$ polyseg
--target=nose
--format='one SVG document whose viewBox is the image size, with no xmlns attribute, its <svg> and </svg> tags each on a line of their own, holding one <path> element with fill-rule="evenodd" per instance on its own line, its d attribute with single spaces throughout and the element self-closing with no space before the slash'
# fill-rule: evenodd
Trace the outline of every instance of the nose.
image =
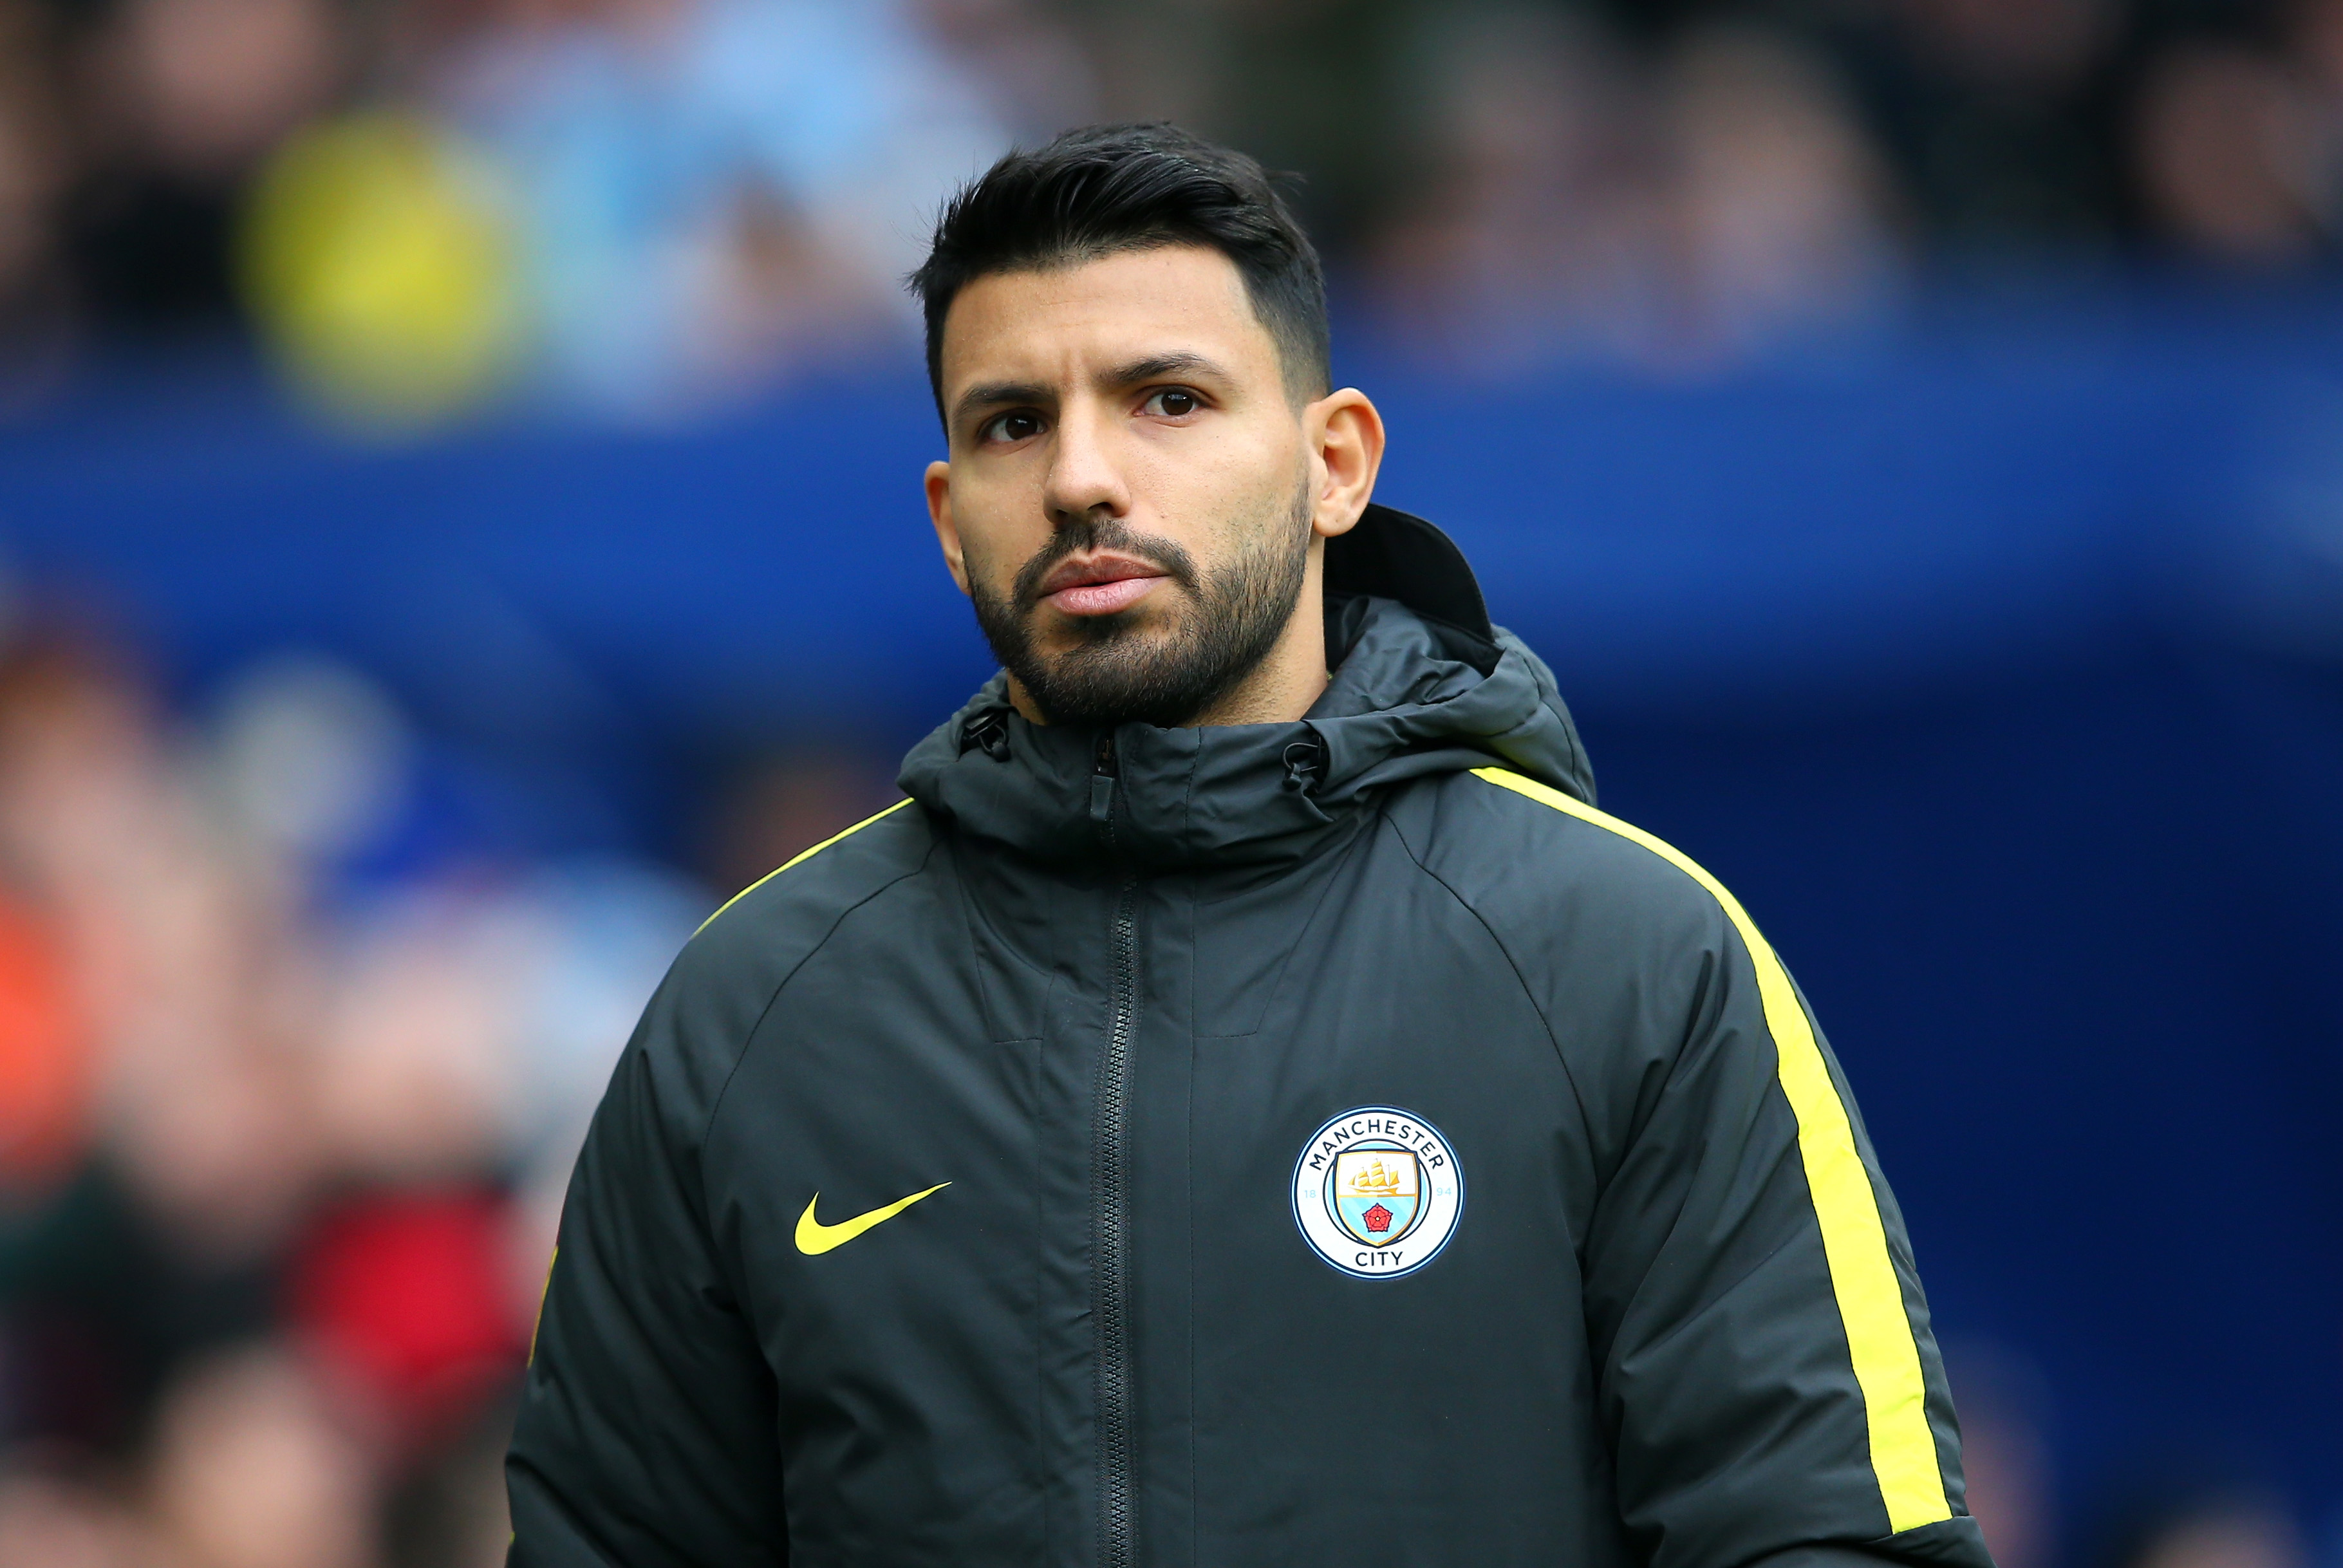
<svg viewBox="0 0 2343 1568">
<path fill-rule="evenodd" d="M 1053 528 L 1063 530 L 1103 515 L 1119 518 L 1128 513 L 1131 499 L 1126 478 L 1115 459 L 1107 417 L 1101 408 L 1081 401 L 1061 409 L 1042 497 Z"/>
</svg>

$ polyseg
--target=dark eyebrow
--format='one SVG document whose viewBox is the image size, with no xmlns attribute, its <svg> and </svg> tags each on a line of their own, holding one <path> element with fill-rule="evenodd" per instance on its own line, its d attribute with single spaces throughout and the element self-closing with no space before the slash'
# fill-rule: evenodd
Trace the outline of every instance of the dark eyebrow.
<svg viewBox="0 0 2343 1568">
<path fill-rule="evenodd" d="M 1217 363 L 1193 352 L 1175 351 L 1144 357 L 1109 370 L 1101 379 L 1108 385 L 1120 387 L 1152 380 L 1197 376 L 1226 381 L 1230 377 Z"/>
<path fill-rule="evenodd" d="M 972 385 L 954 403 L 953 421 L 956 426 L 981 409 L 1021 404 L 1040 404 L 1049 402 L 1051 395 L 1047 388 L 1030 383 L 993 382 Z"/>
</svg>

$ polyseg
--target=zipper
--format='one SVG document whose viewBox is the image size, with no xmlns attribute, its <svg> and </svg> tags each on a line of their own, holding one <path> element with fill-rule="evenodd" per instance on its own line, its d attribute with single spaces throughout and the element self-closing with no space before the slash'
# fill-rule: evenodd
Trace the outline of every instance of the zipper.
<svg viewBox="0 0 2343 1568">
<path fill-rule="evenodd" d="M 1093 1174 L 1096 1228 L 1093 1280 L 1097 1360 L 1097 1406 L 1101 1568 L 1129 1568 L 1135 1559 L 1131 1418 L 1131 1374 L 1126 1319 L 1127 1206 L 1123 1146 L 1131 1042 L 1138 1013 L 1135 921 L 1138 879 L 1122 855 L 1115 832 L 1114 811 L 1119 768 L 1111 732 L 1100 737 L 1092 779 L 1091 816 L 1117 873 L 1118 888 L 1111 932 L 1111 1020 L 1096 1084 Z"/>
</svg>

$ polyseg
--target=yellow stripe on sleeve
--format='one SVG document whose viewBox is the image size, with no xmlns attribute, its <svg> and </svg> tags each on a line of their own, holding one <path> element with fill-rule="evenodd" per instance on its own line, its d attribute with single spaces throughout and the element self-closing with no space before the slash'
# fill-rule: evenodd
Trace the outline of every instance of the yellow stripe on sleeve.
<svg viewBox="0 0 2343 1568">
<path fill-rule="evenodd" d="M 1735 897 L 1697 863 L 1659 839 L 1528 778 L 1494 767 L 1473 770 L 1475 776 L 1627 839 L 1684 871 L 1716 900 L 1745 941 L 1755 968 L 1763 1010 L 1777 1050 L 1779 1080 L 1795 1117 L 1799 1147 L 1820 1227 L 1831 1281 L 1865 1408 L 1871 1457 L 1892 1533 L 1952 1517 L 1925 1407 L 1925 1384 L 1918 1348 L 1890 1256 L 1876 1194 L 1857 1151 L 1850 1119 L 1785 970 Z"/>
<path fill-rule="evenodd" d="M 541 1288 L 540 1299 L 533 1322 L 526 1365 L 533 1366 L 546 1300 L 549 1293 L 550 1282 L 554 1267 L 558 1263 L 558 1241 L 552 1250 L 544 1283 Z"/>
<path fill-rule="evenodd" d="M 776 877 L 908 805 L 910 801 L 908 798 L 898 801 L 870 817 L 802 851 L 780 866 L 734 895 L 702 922 L 695 931 L 696 936 L 739 901 Z"/>
</svg>

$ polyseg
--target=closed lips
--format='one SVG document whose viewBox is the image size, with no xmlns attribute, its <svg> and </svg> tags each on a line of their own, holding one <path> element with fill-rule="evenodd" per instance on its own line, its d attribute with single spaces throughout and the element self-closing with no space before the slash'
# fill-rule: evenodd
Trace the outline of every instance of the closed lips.
<svg viewBox="0 0 2343 1568">
<path fill-rule="evenodd" d="M 1152 565 L 1127 557 L 1102 557 L 1082 561 L 1066 561 L 1044 579 L 1041 598 L 1064 613 L 1080 616 L 1096 616 L 1114 613 L 1132 606 L 1162 581 L 1165 574 Z"/>
</svg>

